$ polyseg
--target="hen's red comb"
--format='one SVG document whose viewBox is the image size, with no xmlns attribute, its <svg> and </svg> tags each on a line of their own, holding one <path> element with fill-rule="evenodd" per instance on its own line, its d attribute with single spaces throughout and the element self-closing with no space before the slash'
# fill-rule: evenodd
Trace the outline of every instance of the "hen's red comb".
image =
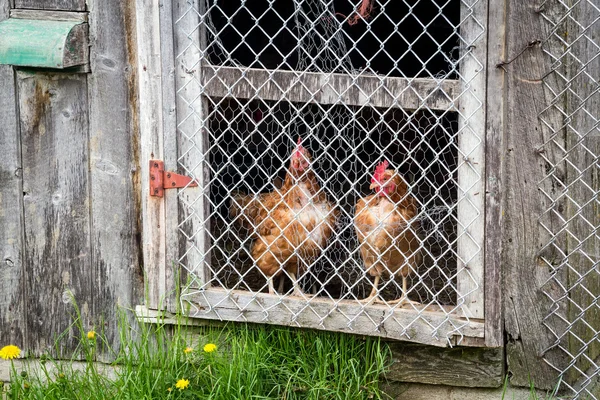
<svg viewBox="0 0 600 400">
<path fill-rule="evenodd" d="M 297 147 L 294 153 L 295 157 L 301 157 L 301 154 L 304 148 L 303 147 L 301 144 L 302 140 L 300 136 L 299 138 L 298 136 Z"/>
<path fill-rule="evenodd" d="M 385 160 L 384 161 L 378 164 L 373 175 L 375 179 L 380 180 L 380 179 L 383 175 L 389 165 L 389 161 Z"/>
</svg>

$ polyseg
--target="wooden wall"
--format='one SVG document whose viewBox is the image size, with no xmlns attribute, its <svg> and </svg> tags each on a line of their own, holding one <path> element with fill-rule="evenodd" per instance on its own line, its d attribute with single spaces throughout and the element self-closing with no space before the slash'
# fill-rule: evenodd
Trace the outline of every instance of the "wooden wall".
<svg viewBox="0 0 600 400">
<path fill-rule="evenodd" d="M 143 276 L 140 253 L 139 184 L 136 74 L 135 37 L 133 1 L 116 2 L 90 1 L 74 0 L 16 0 L 14 6 L 20 8 L 88 12 L 90 24 L 90 73 L 31 70 L 0 66 L 0 145 L 4 153 L 0 163 L 0 254 L 2 258 L 0 272 L 0 344 L 15 343 L 31 354 L 38 355 L 51 350 L 58 334 L 67 333 L 58 354 L 69 355 L 76 344 L 77 329 L 71 326 L 75 312 L 73 299 L 80 309 L 84 329 L 105 330 L 110 345 L 117 346 L 117 306 L 131 308 L 143 301 Z M 0 20 L 8 17 L 9 0 L 0 0 Z M 100 359 L 111 357 L 107 352 Z"/>
</svg>

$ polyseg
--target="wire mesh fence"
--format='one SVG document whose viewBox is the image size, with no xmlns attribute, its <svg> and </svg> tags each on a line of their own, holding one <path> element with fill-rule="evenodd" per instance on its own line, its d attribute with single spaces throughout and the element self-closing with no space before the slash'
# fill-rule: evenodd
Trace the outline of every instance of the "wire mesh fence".
<svg viewBox="0 0 600 400">
<path fill-rule="evenodd" d="M 256 321 L 350 331 L 447 345 L 459 343 L 464 336 L 483 337 L 483 324 L 472 319 L 483 319 L 482 270 L 483 211 L 482 188 L 483 155 L 482 104 L 485 44 L 485 2 L 474 0 L 375 1 L 322 0 L 254 1 L 191 0 L 175 14 L 179 152 L 179 167 L 199 181 L 199 187 L 182 190 L 179 195 L 183 211 L 179 232 L 187 238 L 179 262 L 189 272 L 189 283 L 181 295 L 192 316 L 230 320 Z"/>
<path fill-rule="evenodd" d="M 544 322 L 556 339 L 550 350 L 566 355 L 566 361 L 560 362 L 546 355 L 546 361 L 560 373 L 562 388 L 577 398 L 600 398 L 599 374 L 600 370 L 600 310 L 598 300 L 600 296 L 600 271 L 599 266 L 600 244 L 599 180 L 600 132 L 598 121 L 600 117 L 600 48 L 598 40 L 600 29 L 600 9 L 597 2 L 584 0 L 575 2 L 557 1 L 545 1 L 539 9 L 547 24 L 550 34 L 543 44 L 545 55 L 549 58 L 552 68 L 543 80 L 549 99 L 547 107 L 539 117 L 551 134 L 540 152 L 546 163 L 546 176 L 540 187 L 549 205 L 541 220 L 541 224 L 547 231 L 550 239 L 542 252 L 544 261 L 551 271 L 551 279 L 545 293 L 553 301 L 553 307 Z"/>
</svg>

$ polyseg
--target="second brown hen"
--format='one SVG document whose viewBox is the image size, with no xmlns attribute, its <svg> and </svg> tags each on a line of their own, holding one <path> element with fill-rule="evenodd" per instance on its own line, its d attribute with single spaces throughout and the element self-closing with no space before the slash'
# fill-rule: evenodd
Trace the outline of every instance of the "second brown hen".
<svg viewBox="0 0 600 400">
<path fill-rule="evenodd" d="M 407 278 L 417 267 L 421 260 L 420 247 L 420 242 L 415 233 L 416 222 L 411 221 L 417 214 L 416 200 L 408 192 L 408 186 L 402 177 L 393 169 L 387 169 L 389 163 L 385 161 L 378 165 L 371 180 L 370 189 L 375 190 L 374 194 L 361 199 L 357 202 L 354 221 L 356 233 L 360 244 L 360 252 L 364 265 L 365 270 L 374 278 L 373 288 L 370 294 L 364 301 L 368 302 L 372 301 L 382 302 L 378 287 L 381 277 L 402 276 L 402 298 L 387 303 L 403 302 L 407 300 Z"/>
</svg>

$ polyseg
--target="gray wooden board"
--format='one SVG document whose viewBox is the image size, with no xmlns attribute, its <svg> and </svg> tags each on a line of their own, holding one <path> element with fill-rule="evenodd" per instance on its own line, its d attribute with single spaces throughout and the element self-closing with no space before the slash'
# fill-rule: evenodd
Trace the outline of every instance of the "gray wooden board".
<svg viewBox="0 0 600 400">
<path fill-rule="evenodd" d="M 277 296 L 261 293 L 252 293 L 244 291 L 226 291 L 218 289 L 211 289 L 194 294 L 189 294 L 184 298 L 191 303 L 192 317 L 211 319 L 264 323 L 311 328 L 398 339 L 443 347 L 448 346 L 448 338 L 453 337 L 459 331 L 465 336 L 478 337 L 483 338 L 483 323 L 473 320 L 469 321 L 440 312 L 409 309 L 396 309 L 392 312 L 385 306 L 363 306 L 354 301 L 341 300 L 335 303 L 325 298 L 314 298 L 308 303 L 300 298 L 281 298 Z"/>
<path fill-rule="evenodd" d="M 507 38 L 506 59 L 510 60 L 520 53 L 510 64 L 505 65 L 507 94 L 505 128 L 506 150 L 503 154 L 504 164 L 503 189 L 503 226 L 502 261 L 504 277 L 503 291 L 505 322 L 507 365 L 511 383 L 518 386 L 528 386 L 531 382 L 541 389 L 552 389 L 557 381 L 557 373 L 543 360 L 543 353 L 553 342 L 552 336 L 542 323 L 550 309 L 551 303 L 542 291 L 542 286 L 549 280 L 550 271 L 540 259 L 540 249 L 549 242 L 550 236 L 540 224 L 540 217 L 550 204 L 537 187 L 549 192 L 553 190 L 549 181 L 543 179 L 546 174 L 546 165 L 539 153 L 540 146 L 548 141 L 550 133 L 537 117 L 548 104 L 549 94 L 545 92 L 541 79 L 551 66 L 539 47 L 526 48 L 530 43 L 548 36 L 544 29 L 543 17 L 535 9 L 534 4 L 513 0 L 507 9 Z M 558 158 L 547 149 L 545 157 Z M 545 353 L 545 357 L 561 357 L 552 353 Z M 560 364 L 560 360 L 554 359 L 555 363 Z M 547 118 L 557 118 L 550 114 Z"/>
<path fill-rule="evenodd" d="M 485 217 L 484 270 L 485 282 L 484 286 L 485 322 L 485 342 L 488 347 L 500 347 L 504 345 L 502 306 L 502 298 L 503 294 L 501 277 L 502 213 L 501 205 L 502 197 L 502 158 L 504 109 L 504 70 L 496 66 L 505 56 L 505 11 L 503 2 L 490 2 L 488 13 L 488 51 L 487 60 L 486 133 L 485 176 Z"/>
<path fill-rule="evenodd" d="M 54 10 L 77 11 L 85 11 L 86 7 L 86 0 L 14 0 L 14 4 L 15 8 L 33 9 Z"/>
<path fill-rule="evenodd" d="M 138 84 L 140 148 L 139 161 L 141 176 L 140 184 L 142 229 L 142 242 L 143 260 L 146 288 L 146 305 L 150 308 L 156 309 L 163 307 L 166 290 L 166 255 L 165 206 L 163 198 L 149 196 L 149 163 L 151 159 L 164 159 L 163 107 L 162 102 L 162 62 L 160 58 L 160 8 L 158 2 L 147 0 L 136 0 L 135 9 L 136 13 L 137 63 L 137 80 Z"/>
<path fill-rule="evenodd" d="M 12 9 L 10 12 L 10 18 L 24 19 L 43 20 L 66 21 L 71 21 L 88 22 L 88 13 L 84 12 L 55 11 L 20 9 Z"/>
<path fill-rule="evenodd" d="M 178 171 L 178 150 L 177 119 L 178 115 L 176 111 L 177 98 L 176 93 L 176 76 L 178 72 L 175 66 L 175 44 L 173 8 L 180 6 L 179 1 L 165 1 L 160 8 L 160 23 L 162 90 L 161 95 L 163 100 L 162 105 L 164 141 L 164 155 L 165 169 L 187 175 L 185 171 Z M 179 231 L 179 212 L 184 212 L 184 205 L 179 207 L 178 190 L 166 190 L 164 194 L 165 210 L 166 259 L 165 272 L 165 285 L 164 304 L 166 309 L 173 312 L 177 310 L 179 303 L 177 296 L 178 287 L 186 280 L 182 278 L 179 268 L 179 257 L 186 245 L 187 240 Z"/>
<path fill-rule="evenodd" d="M 53 350 L 56 337 L 68 330 L 60 343 L 61 356 L 71 356 L 81 334 L 73 324 L 74 310 L 71 295 L 80 309 L 84 328 L 90 326 L 93 297 L 91 259 L 89 238 L 90 226 L 88 161 L 88 136 L 87 87 L 85 75 L 49 74 L 26 72 L 18 72 L 19 107 L 22 142 L 25 238 L 24 259 L 27 279 L 25 283 L 28 338 L 27 350 L 36 355 Z"/>
<path fill-rule="evenodd" d="M 207 66 L 201 68 L 200 74 L 206 95 L 218 97 L 231 97 L 248 99 L 255 98 L 280 101 L 284 96 L 290 102 L 329 104 L 341 102 L 349 106 L 400 107 L 410 110 L 426 107 L 436 110 L 455 110 L 454 101 L 462 91 L 458 80 L 438 80 L 423 78 L 406 79 L 363 74 L 355 76 L 334 73 L 330 74 L 294 71 L 266 70 L 233 67 Z M 187 71 L 192 74 L 198 71 Z"/>
<path fill-rule="evenodd" d="M 88 78 L 90 175 L 92 267 L 94 290 L 93 323 L 97 330 L 103 329 L 108 343 L 115 351 L 119 349 L 118 307 L 130 309 L 141 301 L 143 290 L 143 272 L 139 255 L 140 241 L 140 228 L 138 216 L 140 206 L 139 167 L 137 163 L 139 132 L 137 122 L 137 104 L 135 56 L 134 13 L 130 2 L 107 2 L 97 0 L 90 1 L 91 63 L 93 73 Z M 104 351 L 99 354 L 100 359 L 109 362 L 112 352 Z"/>
<path fill-rule="evenodd" d="M 500 387 L 503 382 L 503 352 L 501 348 L 488 349 L 464 347 L 442 348 L 409 343 L 391 342 L 389 346 L 392 353 L 392 363 L 385 375 L 388 380 L 396 381 L 470 387 Z"/>
<path fill-rule="evenodd" d="M 7 344 L 11 343 L 23 347 L 25 343 L 26 314 L 24 310 L 23 231 L 23 212 L 22 179 L 19 130 L 17 116 L 15 82 L 13 67 L 2 65 L 0 69 L 0 144 L 3 154 L 0 160 L 0 228 L 0 285 L 0 344 Z M 8 17 L 8 2 L 0 0 L 0 21 Z"/>
</svg>

